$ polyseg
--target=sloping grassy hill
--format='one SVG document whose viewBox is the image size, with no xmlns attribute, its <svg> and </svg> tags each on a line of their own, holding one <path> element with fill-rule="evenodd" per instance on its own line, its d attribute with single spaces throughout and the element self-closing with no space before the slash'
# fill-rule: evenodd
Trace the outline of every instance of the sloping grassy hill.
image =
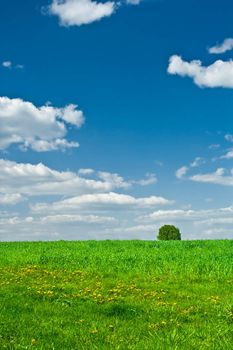
<svg viewBox="0 0 233 350">
<path fill-rule="evenodd" d="M 233 241 L 212 241 L 146 242 L 142 241 L 62 242 L 26 243 L 0 243 L 0 298 L 1 304 L 0 327 L 0 349 L 41 349 L 45 350 L 120 349 L 124 350 L 129 349 L 169 349 L 194 349 L 229 350 L 233 348 Z"/>
</svg>

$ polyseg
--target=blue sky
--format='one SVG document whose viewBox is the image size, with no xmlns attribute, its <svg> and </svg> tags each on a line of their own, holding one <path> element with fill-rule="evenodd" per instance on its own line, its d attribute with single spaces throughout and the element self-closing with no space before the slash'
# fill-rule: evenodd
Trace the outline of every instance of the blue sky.
<svg viewBox="0 0 233 350">
<path fill-rule="evenodd" d="M 0 23 L 1 42 L 0 63 L 0 161 L 1 165 L 0 186 L 0 240 L 98 239 L 153 239 L 161 224 L 174 224 L 180 228 L 185 239 L 211 239 L 232 238 L 233 214 L 232 188 L 233 184 L 233 132 L 232 128 L 233 46 L 232 1 L 177 1 L 165 0 L 106 2 L 86 0 L 28 0 L 20 1 L 12 0 L 1 4 Z"/>
</svg>

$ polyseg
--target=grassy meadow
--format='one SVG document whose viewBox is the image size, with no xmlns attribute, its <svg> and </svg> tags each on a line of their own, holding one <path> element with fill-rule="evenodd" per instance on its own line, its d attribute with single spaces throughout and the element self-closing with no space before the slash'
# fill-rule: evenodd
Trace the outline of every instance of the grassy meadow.
<svg viewBox="0 0 233 350">
<path fill-rule="evenodd" d="M 102 241 L 70 242 L 50 242 L 0 243 L 0 349 L 41 349 L 45 350 L 120 349 L 184 350 L 194 349 L 229 350 L 233 348 L 233 241 L 149 241 Z"/>
</svg>

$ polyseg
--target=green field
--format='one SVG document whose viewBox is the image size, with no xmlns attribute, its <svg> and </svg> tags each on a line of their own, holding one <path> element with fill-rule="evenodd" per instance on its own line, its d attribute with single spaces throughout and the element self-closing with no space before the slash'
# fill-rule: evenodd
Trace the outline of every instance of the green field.
<svg viewBox="0 0 233 350">
<path fill-rule="evenodd" d="M 196 349 L 227 350 L 233 348 L 233 241 L 172 241 L 168 242 L 122 241 L 104 241 L 68 242 L 55 242 L 25 243 L 0 243 L 0 298 L 1 304 L 0 327 L 0 349 L 40 349 L 47 350 L 117 349 L 160 349 L 165 350 Z"/>
</svg>

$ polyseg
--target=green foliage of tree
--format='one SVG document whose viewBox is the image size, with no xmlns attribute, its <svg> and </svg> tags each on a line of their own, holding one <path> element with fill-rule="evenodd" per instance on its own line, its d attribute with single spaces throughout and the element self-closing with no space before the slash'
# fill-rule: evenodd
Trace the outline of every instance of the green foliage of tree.
<svg viewBox="0 0 233 350">
<path fill-rule="evenodd" d="M 157 238 L 159 240 L 181 240 L 181 235 L 180 230 L 176 227 L 172 225 L 165 225 L 161 227 L 160 227 Z"/>
</svg>

